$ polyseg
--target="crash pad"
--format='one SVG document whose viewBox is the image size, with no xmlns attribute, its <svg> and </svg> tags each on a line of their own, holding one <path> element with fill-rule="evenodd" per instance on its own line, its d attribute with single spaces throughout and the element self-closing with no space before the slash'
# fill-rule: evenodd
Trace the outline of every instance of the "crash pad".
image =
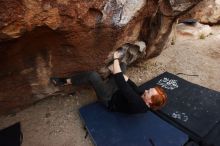
<svg viewBox="0 0 220 146">
<path fill-rule="evenodd" d="M 20 146 L 22 142 L 22 135 L 20 123 L 18 123 L 20 122 L 16 123 L 8 127 L 1 130 L 0 131 L 0 146 Z"/>
<path fill-rule="evenodd" d="M 203 86 L 198 85 L 185 80 L 176 75 L 171 73 L 165 72 L 160 75 L 145 83 L 139 87 L 142 90 L 147 89 L 156 85 L 162 86 L 166 91 L 168 95 L 168 101 L 166 106 L 155 113 L 157 114 L 170 123 L 171 123 L 188 134 L 192 138 L 196 141 L 203 140 L 204 137 L 209 134 L 210 131 L 213 131 L 213 127 L 220 121 L 220 92 L 215 91 L 207 88 Z"/>
<path fill-rule="evenodd" d="M 184 133 L 168 123 L 160 118 L 158 116 L 151 112 L 133 115 L 125 114 L 123 113 L 111 112 L 105 107 L 99 103 L 93 103 L 83 107 L 79 110 L 81 118 L 84 122 L 85 126 L 91 137 L 95 145 L 100 146 L 113 146 L 111 145 L 118 146 L 181 146 L 188 140 L 188 136 Z"/>
</svg>

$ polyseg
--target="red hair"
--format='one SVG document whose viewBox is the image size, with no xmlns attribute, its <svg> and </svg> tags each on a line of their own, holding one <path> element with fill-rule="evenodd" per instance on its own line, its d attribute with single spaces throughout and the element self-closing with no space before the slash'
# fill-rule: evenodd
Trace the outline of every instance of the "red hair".
<svg viewBox="0 0 220 146">
<path fill-rule="evenodd" d="M 162 87 L 158 86 L 154 87 L 156 90 L 158 94 L 157 95 L 153 95 L 151 98 L 152 103 L 150 103 L 150 108 L 154 109 L 152 110 L 156 110 L 160 109 L 166 104 L 167 100 L 167 95 L 165 91 Z"/>
</svg>

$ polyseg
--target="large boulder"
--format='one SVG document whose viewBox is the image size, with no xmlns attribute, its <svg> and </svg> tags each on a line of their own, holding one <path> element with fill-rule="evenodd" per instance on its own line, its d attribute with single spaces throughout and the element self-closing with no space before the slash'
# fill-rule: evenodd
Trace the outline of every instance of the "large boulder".
<svg viewBox="0 0 220 146">
<path fill-rule="evenodd" d="M 144 56 L 148 59 L 157 55 L 169 44 L 170 36 L 172 33 L 172 28 L 175 23 L 177 18 L 195 6 L 201 0 L 183 0 L 179 1 L 167 0 L 105 0 L 94 0 L 92 1 L 84 0 L 6 0 L 0 0 L 0 59 L 1 63 L 0 68 L 0 79 L 1 83 L 0 88 L 0 115 L 26 106 L 38 100 L 51 95 L 60 89 L 52 86 L 49 81 L 50 76 L 57 76 L 64 77 L 81 71 L 92 70 L 98 70 L 108 64 L 111 52 L 122 46 L 126 46 L 129 50 L 127 52 L 133 55 L 127 62 L 130 64 Z M 141 46 L 134 43 L 144 44 L 145 48 L 141 50 Z M 103 71 L 104 76 L 109 72 Z"/>
</svg>

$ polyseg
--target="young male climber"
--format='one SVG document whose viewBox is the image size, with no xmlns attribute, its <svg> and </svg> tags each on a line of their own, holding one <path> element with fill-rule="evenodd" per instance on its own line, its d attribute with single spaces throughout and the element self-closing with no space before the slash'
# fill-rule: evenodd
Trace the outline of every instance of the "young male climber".
<svg viewBox="0 0 220 146">
<path fill-rule="evenodd" d="M 52 77 L 51 80 L 53 84 L 57 86 L 70 84 L 78 86 L 78 85 L 89 84 L 92 86 L 95 91 L 99 101 L 104 105 L 110 110 L 114 112 L 121 112 L 131 114 L 142 113 L 146 112 L 150 109 L 157 110 L 161 108 L 165 105 L 167 100 L 167 96 L 164 90 L 159 86 L 153 87 L 147 90 L 141 91 L 140 90 L 133 81 L 131 81 L 124 73 L 127 66 L 122 62 L 120 62 L 121 54 L 118 50 L 114 54 L 112 74 L 107 81 L 103 81 L 99 74 L 97 72 L 91 71 L 87 72 L 83 72 L 68 78 L 62 78 Z"/>
</svg>

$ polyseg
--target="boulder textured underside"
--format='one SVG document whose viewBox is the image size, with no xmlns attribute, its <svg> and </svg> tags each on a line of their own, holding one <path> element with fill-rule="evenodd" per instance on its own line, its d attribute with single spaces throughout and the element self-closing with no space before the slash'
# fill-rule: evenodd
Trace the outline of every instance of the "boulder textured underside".
<svg viewBox="0 0 220 146">
<path fill-rule="evenodd" d="M 134 42 L 139 41 L 145 43 L 146 49 L 142 52 L 136 51 L 130 57 L 132 61 L 128 60 L 128 64 L 138 60 L 145 55 L 145 59 L 159 55 L 169 42 L 172 32 L 172 28 L 175 23 L 177 18 L 195 6 L 200 0 L 183 0 L 179 1 L 169 0 L 93 0 L 91 1 L 85 0 L 0 0 L 0 79 L 1 83 L 0 88 L 0 115 L 15 111 L 52 94 L 60 89 L 51 85 L 48 79 L 52 76 L 56 76 L 65 77 L 81 71 L 96 70 L 106 66 L 107 62 L 111 56 L 111 52 L 124 45 L 130 46 L 134 46 Z"/>
</svg>

